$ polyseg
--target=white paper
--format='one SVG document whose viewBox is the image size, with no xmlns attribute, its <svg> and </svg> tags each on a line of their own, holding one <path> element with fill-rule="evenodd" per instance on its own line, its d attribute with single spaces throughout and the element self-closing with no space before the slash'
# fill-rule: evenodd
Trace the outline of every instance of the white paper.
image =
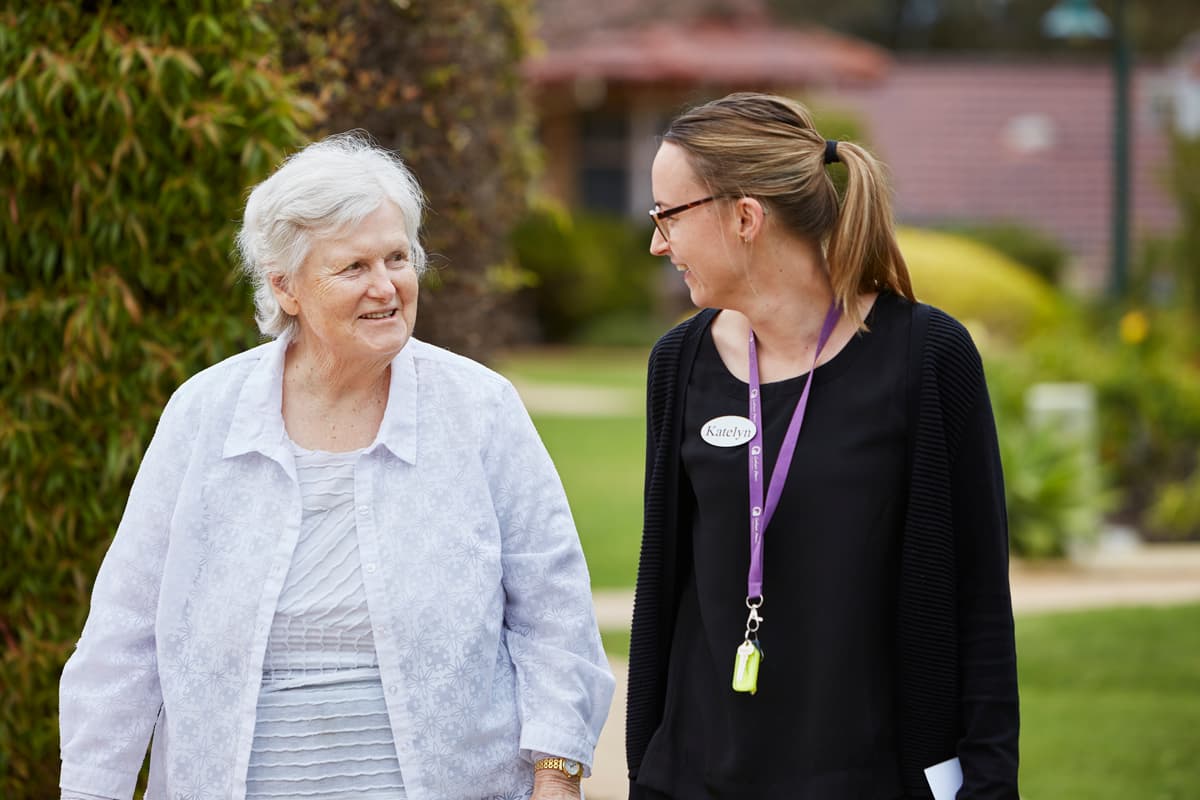
<svg viewBox="0 0 1200 800">
<path fill-rule="evenodd" d="M 960 760 L 955 757 L 929 767 L 924 770 L 927 781 L 932 791 L 935 800 L 955 800 L 955 796 L 963 781 Z"/>
</svg>

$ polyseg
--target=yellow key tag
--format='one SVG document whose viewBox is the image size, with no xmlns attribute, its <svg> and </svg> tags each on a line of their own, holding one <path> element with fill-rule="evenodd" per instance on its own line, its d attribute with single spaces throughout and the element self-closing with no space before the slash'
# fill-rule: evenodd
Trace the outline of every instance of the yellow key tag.
<svg viewBox="0 0 1200 800">
<path fill-rule="evenodd" d="M 761 650 L 748 640 L 740 645 L 736 652 L 732 684 L 733 690 L 739 692 L 748 692 L 753 695 L 757 692 L 757 678 L 762 655 Z"/>
</svg>

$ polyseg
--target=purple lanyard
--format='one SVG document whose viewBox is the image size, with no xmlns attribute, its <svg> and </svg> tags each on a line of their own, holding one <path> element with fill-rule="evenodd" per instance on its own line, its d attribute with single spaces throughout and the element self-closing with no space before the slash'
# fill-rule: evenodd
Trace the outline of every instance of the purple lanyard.
<svg viewBox="0 0 1200 800">
<path fill-rule="evenodd" d="M 749 338 L 749 412 L 756 430 L 749 447 L 750 519 L 750 565 L 748 577 L 747 602 L 758 597 L 761 604 L 763 576 L 763 535 L 777 507 L 788 473 L 802 424 L 818 358 L 829 338 L 840 315 L 835 298 L 827 313 L 804 389 L 794 411 L 779 453 L 768 488 L 765 507 L 763 501 L 763 436 L 760 405 L 760 385 L 755 336 L 752 329 Z"/>
</svg>

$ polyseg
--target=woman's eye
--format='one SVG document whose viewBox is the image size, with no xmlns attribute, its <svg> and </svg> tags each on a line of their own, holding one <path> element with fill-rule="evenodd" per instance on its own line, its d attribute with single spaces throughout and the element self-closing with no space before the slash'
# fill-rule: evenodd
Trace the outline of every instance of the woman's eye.
<svg viewBox="0 0 1200 800">
<path fill-rule="evenodd" d="M 408 254 L 405 252 L 399 251 L 393 254 L 388 258 L 393 262 L 406 262 L 408 258 Z"/>
<path fill-rule="evenodd" d="M 360 270 L 363 266 L 362 262 L 355 262 L 345 267 L 342 271 L 344 273 L 348 273 Z"/>
</svg>

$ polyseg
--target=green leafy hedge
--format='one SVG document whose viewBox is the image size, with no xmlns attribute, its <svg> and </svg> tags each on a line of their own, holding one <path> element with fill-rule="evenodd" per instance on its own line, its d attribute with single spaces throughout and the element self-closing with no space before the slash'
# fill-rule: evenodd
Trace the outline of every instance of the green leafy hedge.
<svg viewBox="0 0 1200 800">
<path fill-rule="evenodd" d="M 248 186 L 258 181 L 292 148 L 302 142 L 314 109 L 292 89 L 273 56 L 277 43 L 252 2 L 209 0 L 195 4 L 45 1 L 9 4 L 0 16 L 0 338 L 0 525 L 5 537 L 0 583 L 0 798 L 57 797 L 57 684 L 59 672 L 81 628 L 95 571 L 121 515 L 129 485 L 162 407 L 172 390 L 191 373 L 257 341 L 248 289 L 235 280 L 231 236 Z"/>
<path fill-rule="evenodd" d="M 1019 341 L 1043 331 L 1054 329 L 1069 311 L 1056 290 L 1029 269 L 993 248 L 964 236 L 924 229 L 906 228 L 898 230 L 899 242 L 909 267 L 918 299 L 944 309 L 970 327 L 973 333 L 981 337 L 995 336 L 1012 341 Z"/>
<path fill-rule="evenodd" d="M 984 357 L 997 414 L 1019 422 L 1023 414 L 1025 390 L 1038 381 L 1076 381 L 1091 384 L 1096 390 L 1099 457 L 1111 485 L 1119 489 L 1119 496 L 1108 499 L 1117 520 L 1131 524 L 1150 538 L 1200 538 L 1200 506 L 1192 500 L 1191 487 L 1200 485 L 1200 346 L 1200 327 L 1188 313 L 1144 309 L 1130 311 L 1119 317 L 1107 310 L 1076 309 L 1057 325 L 1026 338 L 1019 346 L 999 340 L 984 341 Z M 1032 466 L 1040 451 L 1037 447 L 1015 447 L 1005 454 Z M 1051 473 L 1033 470 L 1046 481 Z"/>
<path fill-rule="evenodd" d="M 526 216 L 512 232 L 518 267 L 529 275 L 532 285 L 522 293 L 532 307 L 543 340 L 556 343 L 578 341 L 602 333 L 607 344 L 644 344 L 653 341 L 661 331 L 651 318 L 655 302 L 654 288 L 666 262 L 648 252 L 652 222 L 640 227 L 626 219 L 587 213 L 572 215 L 551 205 L 542 205 Z M 615 326 L 633 335 L 622 342 L 619 330 L 604 333 L 603 328 Z"/>
<path fill-rule="evenodd" d="M 1070 255 L 1061 244 L 1046 234 L 1019 223 L 1003 223 L 975 223 L 946 226 L 948 232 L 964 236 L 991 247 L 1019 263 L 1053 285 L 1060 285 Z"/>
</svg>

